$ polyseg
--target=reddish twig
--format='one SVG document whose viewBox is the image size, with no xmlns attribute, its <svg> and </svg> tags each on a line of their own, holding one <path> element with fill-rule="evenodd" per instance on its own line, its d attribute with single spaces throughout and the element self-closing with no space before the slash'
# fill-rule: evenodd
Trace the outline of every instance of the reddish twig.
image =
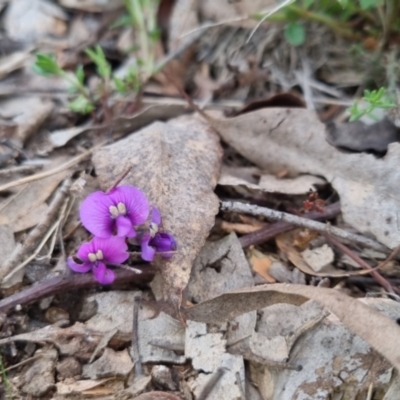
<svg viewBox="0 0 400 400">
<path fill-rule="evenodd" d="M 47 279 L 20 292 L 10 296 L 0 301 L 0 313 L 9 314 L 16 306 L 25 306 L 38 301 L 46 297 L 59 294 L 68 291 L 101 286 L 94 278 L 93 274 L 71 274 Z M 144 264 L 134 267 L 142 270 L 141 275 L 125 269 L 115 269 L 115 279 L 114 284 L 131 282 L 136 283 L 145 283 L 151 281 L 154 275 L 155 271 L 150 265 Z"/>
<path fill-rule="evenodd" d="M 384 262 L 383 262 L 376 268 L 374 268 L 365 261 L 345 245 L 331 235 L 323 233 L 322 234 L 327 240 L 330 243 L 339 249 L 360 265 L 364 269 L 371 270 L 371 274 L 374 279 L 386 290 L 391 293 L 395 293 L 399 294 L 385 278 L 376 270 L 378 267 L 381 268 L 387 264 L 390 260 L 394 259 L 400 249 L 400 245 L 394 249 Z"/>
</svg>

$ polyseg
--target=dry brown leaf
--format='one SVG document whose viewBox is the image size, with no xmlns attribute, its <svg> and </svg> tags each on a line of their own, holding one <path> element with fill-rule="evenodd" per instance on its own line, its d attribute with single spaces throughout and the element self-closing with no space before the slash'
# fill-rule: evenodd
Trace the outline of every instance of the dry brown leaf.
<svg viewBox="0 0 400 400">
<path fill-rule="evenodd" d="M 0 102 L 1 113 L 2 117 L 8 118 L 18 126 L 15 136 L 12 138 L 19 144 L 24 143 L 30 136 L 34 134 L 53 110 L 54 104 L 50 101 L 32 97 L 23 98 L 15 97 L 16 98 L 6 99 Z"/>
<path fill-rule="evenodd" d="M 166 297 L 178 307 L 181 301 L 181 295 L 188 282 L 192 265 L 212 227 L 218 210 L 218 199 L 213 190 L 218 178 L 222 152 L 217 135 L 208 127 L 192 117 L 184 116 L 166 123 L 157 122 L 114 144 L 100 149 L 94 153 L 93 160 L 102 189 L 107 189 L 130 167 L 130 172 L 122 182 L 136 186 L 143 190 L 149 198 L 150 202 L 159 208 L 163 217 L 164 228 L 175 236 L 178 246 L 177 253 L 168 261 L 162 260 L 158 261 L 164 281 L 164 292 Z"/>
<path fill-rule="evenodd" d="M 219 323 L 233 319 L 237 316 L 250 311 L 264 308 L 277 303 L 284 303 L 300 305 L 309 299 L 315 300 L 338 317 L 343 324 L 349 328 L 352 332 L 360 337 L 389 361 L 400 371 L 400 349 L 398 345 L 398 339 L 400 335 L 400 328 L 394 321 L 358 300 L 332 289 L 290 284 L 273 284 L 259 286 L 252 288 L 238 290 L 226 293 L 185 310 L 188 319 L 210 323 Z"/>
<path fill-rule="evenodd" d="M 340 194 L 341 207 L 345 221 L 361 232 L 375 235 L 378 240 L 390 248 L 395 248 L 400 241 L 399 217 L 400 201 L 399 171 L 397 167 L 400 161 L 400 143 L 390 143 L 387 154 L 381 159 L 376 159 L 372 154 L 345 154 L 328 144 L 325 138 L 325 127 L 319 120 L 315 112 L 304 109 L 267 108 L 224 120 L 205 116 L 212 127 L 220 133 L 221 137 L 241 154 L 260 167 L 274 173 L 284 169 L 294 173 L 307 173 L 324 176 Z"/>
<path fill-rule="evenodd" d="M 268 273 L 273 261 L 265 255 L 256 249 L 250 250 L 248 255 L 249 257 L 249 261 L 251 265 L 253 270 L 261 276 L 269 283 L 274 283 L 277 281 Z"/>
<path fill-rule="evenodd" d="M 0 80 L 6 76 L 12 72 L 23 67 L 29 57 L 29 51 L 20 51 L 22 52 L 17 52 L 4 56 L 0 58 Z"/>
<path fill-rule="evenodd" d="M 0 251 L 0 259 L 7 259 L 14 250 L 16 246 L 13 231 L 11 227 L 7 225 L 0 225 L 0 244 L 1 242 Z M 2 282 L 1 286 L 2 292 L 2 296 L 3 294 L 4 298 L 7 293 L 4 289 L 12 288 L 16 285 L 22 282 L 24 274 L 24 270 L 22 270 L 12 276 L 9 280 Z"/>
<path fill-rule="evenodd" d="M 280 193 L 292 195 L 299 195 L 308 193 L 310 189 L 316 190 L 316 185 L 323 185 L 327 183 L 324 180 L 315 176 L 309 175 L 301 175 L 295 178 L 290 178 L 281 179 L 274 175 L 264 173 L 253 167 L 241 167 L 237 168 L 227 167 L 223 167 L 221 175 L 218 184 L 224 186 L 230 186 L 236 189 L 238 186 L 242 186 L 254 192 L 276 193 Z M 253 175 L 258 175 L 257 180 Z"/>
<path fill-rule="evenodd" d="M 317 271 L 310 266 L 304 259 L 302 255 L 295 247 L 294 237 L 299 230 L 295 230 L 276 236 L 276 243 L 279 248 L 294 265 L 301 271 L 306 274 L 316 276 L 337 278 L 361 275 L 366 275 L 371 273 L 371 270 L 379 269 L 380 266 L 374 267 L 376 268 L 370 270 L 352 271 L 344 272 L 339 270 L 332 266 L 327 266 L 321 271 Z"/>
<path fill-rule="evenodd" d="M 42 203 L 33 209 L 29 209 L 26 213 L 22 215 L 18 215 L 12 222 L 13 232 L 20 232 L 30 228 L 37 225 L 44 218 L 48 211 L 48 206 L 46 203 Z M 0 225 L 1 223 L 1 215 L 0 217 Z"/>
<path fill-rule="evenodd" d="M 49 197 L 64 178 L 70 174 L 70 170 L 66 170 L 59 173 L 37 181 L 32 182 L 28 184 L 15 194 L 12 201 L 5 200 L 4 205 L 0 205 L 0 225 L 6 224 L 10 226 L 15 232 L 32 227 L 38 222 L 36 217 L 40 216 L 40 214 L 33 216 L 34 210 L 43 212 L 44 208 L 43 204 Z M 60 156 L 46 167 L 46 171 L 52 169 L 64 163 L 66 158 Z"/>
<path fill-rule="evenodd" d="M 4 19 L 4 25 L 9 37 L 16 40 L 20 40 L 26 42 L 32 42 L 37 39 L 42 38 L 48 35 L 61 35 L 65 33 L 67 28 L 66 20 L 67 16 L 61 8 L 52 2 L 44 0 L 14 0 L 11 1 Z"/>
</svg>

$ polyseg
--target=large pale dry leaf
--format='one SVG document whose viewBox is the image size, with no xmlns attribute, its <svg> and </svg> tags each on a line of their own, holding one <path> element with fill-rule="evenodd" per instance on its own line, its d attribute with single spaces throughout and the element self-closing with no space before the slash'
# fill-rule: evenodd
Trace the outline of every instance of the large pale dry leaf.
<svg viewBox="0 0 400 400">
<path fill-rule="evenodd" d="M 240 153 L 261 168 L 274 172 L 285 169 L 294 173 L 307 173 L 324 176 L 340 194 L 341 207 L 345 221 L 363 233 L 375 235 L 378 240 L 392 249 L 400 243 L 400 223 L 398 210 L 400 209 L 400 176 L 398 167 L 400 160 L 400 143 L 390 143 L 386 156 L 379 160 L 370 154 L 345 154 L 328 144 L 324 136 L 325 127 L 319 120 L 315 112 L 303 109 L 268 108 L 249 113 L 230 119 L 207 118 L 210 124 L 220 133 L 221 137 Z"/>
<path fill-rule="evenodd" d="M 214 223 L 215 216 L 218 211 L 218 199 L 213 191 L 219 175 L 222 152 L 217 135 L 204 124 L 189 116 L 185 116 L 165 123 L 157 122 L 114 144 L 98 150 L 94 153 L 93 160 L 102 189 L 108 188 L 130 167 L 130 171 L 121 184 L 130 184 L 138 187 L 144 191 L 151 203 L 159 207 L 162 215 L 164 228 L 176 238 L 178 248 L 176 253 L 169 261 L 159 260 L 165 286 L 165 296 L 177 306 L 179 306 L 182 292 L 188 282 L 193 262 L 204 243 Z"/>
<path fill-rule="evenodd" d="M 1 242 L 0 250 L 0 259 L 3 260 L 8 258 L 15 248 L 15 240 L 14 236 L 13 231 L 10 226 L 6 225 L 0 225 L 0 244 Z M 1 283 L 1 288 L 3 289 L 12 287 L 22 282 L 24 274 L 23 269 L 12 276 L 7 280 Z"/>
<path fill-rule="evenodd" d="M 263 308 L 278 303 L 285 303 L 297 305 L 303 304 L 308 298 L 316 301 L 337 316 L 344 325 L 361 338 L 393 364 L 400 371 L 400 350 L 398 346 L 398 340 L 400 333 L 400 328 L 394 321 L 356 299 L 347 296 L 335 290 L 323 288 L 290 284 L 274 284 L 272 285 L 263 285 L 252 288 L 233 291 L 204 302 L 185 310 L 188 318 L 196 321 L 212 323 L 219 323 L 230 320 L 246 312 Z"/>
<path fill-rule="evenodd" d="M 17 97 L 15 98 L 7 99 L 0 102 L 1 113 L 2 117 L 8 118 L 18 126 L 14 139 L 16 140 L 18 144 L 24 143 L 27 139 L 37 131 L 48 116 L 49 116 L 53 109 L 54 105 L 51 101 L 46 100 L 42 100 L 39 98 L 30 97 L 24 98 Z"/>
<path fill-rule="evenodd" d="M 250 171 L 258 169 L 252 167 L 234 168 L 228 168 L 224 167 L 222 171 L 218 184 L 224 186 L 237 187 L 242 186 L 256 192 L 277 193 L 296 195 L 306 194 L 311 189 L 315 190 L 317 185 L 324 185 L 326 182 L 322 179 L 318 177 L 310 175 L 301 175 L 295 178 L 279 178 L 274 175 L 260 172 L 256 180 L 255 176 L 250 176 Z M 244 176 L 245 171 L 249 172 L 250 180 L 247 180 Z M 253 175 L 258 175 L 255 171 Z"/>
<path fill-rule="evenodd" d="M 26 62 L 29 57 L 29 51 L 20 51 L 4 56 L 0 58 L 0 80 L 12 72 L 24 66 Z"/>
<path fill-rule="evenodd" d="M 70 170 L 65 170 L 46 178 L 29 183 L 16 192 L 12 201 L 5 200 L 4 205 L 0 204 L 0 225 L 8 224 L 14 232 L 18 232 L 23 228 L 27 229 L 33 226 L 38 222 L 37 217 L 47 209 L 43 204 L 49 197 L 63 179 L 71 173 Z M 52 169 L 64 163 L 66 158 L 60 157 L 52 161 L 45 169 Z M 38 211 L 37 215 L 32 216 L 31 213 Z"/>
<path fill-rule="evenodd" d="M 10 38 L 27 42 L 32 42 L 47 35 L 60 35 L 66 32 L 67 26 L 65 22 L 67 16 L 62 9 L 52 2 L 44 0 L 12 0 L 5 16 L 4 25 Z"/>
<path fill-rule="evenodd" d="M 338 399 L 355 399 L 359 394 L 361 399 L 368 398 L 361 394 L 367 392 L 369 385 L 373 383 L 374 391 L 384 391 L 388 386 L 394 368 L 375 351 L 369 347 L 365 341 L 351 333 L 348 328 L 339 322 L 335 316 L 324 314 L 315 301 L 308 301 L 300 307 L 286 304 L 277 304 L 263 309 L 257 325 L 257 332 L 265 343 L 271 338 L 282 337 L 291 343 L 288 364 L 297 369 L 287 368 L 277 368 L 273 365 L 268 364 L 268 360 L 275 355 L 276 349 L 262 355 L 266 362 L 259 364 L 251 363 L 250 369 L 252 380 L 256 382 L 264 399 L 275 400 L 310 399 L 328 399 L 332 393 L 338 393 Z M 394 301 L 383 299 L 368 299 L 371 307 L 378 305 L 378 310 L 395 320 L 400 314 L 400 304 Z M 387 303 L 387 310 L 381 310 L 381 302 Z"/>
</svg>

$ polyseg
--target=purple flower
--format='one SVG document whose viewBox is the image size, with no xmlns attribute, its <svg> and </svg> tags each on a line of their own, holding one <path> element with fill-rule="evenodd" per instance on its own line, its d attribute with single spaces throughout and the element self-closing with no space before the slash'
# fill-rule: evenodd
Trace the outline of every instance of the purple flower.
<svg viewBox="0 0 400 400">
<path fill-rule="evenodd" d="M 92 193 L 83 202 L 80 209 L 80 218 L 84 227 L 94 235 L 103 238 L 108 238 L 114 235 L 121 237 L 135 237 L 136 233 L 134 227 L 144 223 L 147 219 L 149 212 L 149 205 L 146 197 L 143 192 L 135 187 L 126 185 L 114 188 L 108 194 L 100 191 Z"/>
<path fill-rule="evenodd" d="M 161 224 L 161 216 L 159 211 L 156 207 L 152 207 L 152 217 L 151 221 L 149 225 L 149 232 L 145 233 L 142 237 L 140 242 L 141 248 L 141 252 L 142 258 L 146 261 L 153 261 L 156 253 L 160 253 L 162 257 L 167 258 L 172 258 L 172 251 L 176 250 L 176 242 L 173 236 L 167 233 L 158 231 Z"/>
<path fill-rule="evenodd" d="M 113 282 L 115 278 L 114 272 L 106 267 L 106 264 L 112 264 L 116 265 L 120 264 L 128 259 L 129 255 L 127 251 L 127 245 L 124 239 L 117 237 L 111 237 L 107 239 L 95 237 L 89 242 L 83 243 L 78 250 L 77 255 L 82 262 L 81 264 L 74 261 L 72 257 L 69 257 L 67 261 L 68 266 L 74 271 L 80 273 L 84 273 L 92 271 L 97 281 L 102 284 L 109 284 Z"/>
</svg>

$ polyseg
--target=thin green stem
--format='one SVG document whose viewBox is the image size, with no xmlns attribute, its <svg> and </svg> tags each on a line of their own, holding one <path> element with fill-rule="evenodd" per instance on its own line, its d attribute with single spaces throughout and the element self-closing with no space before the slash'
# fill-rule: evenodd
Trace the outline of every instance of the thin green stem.
<svg viewBox="0 0 400 400">
<path fill-rule="evenodd" d="M 318 13 L 308 10 L 302 8 L 294 4 L 288 6 L 288 9 L 294 13 L 299 17 L 312 21 L 318 22 L 323 24 L 329 27 L 334 31 L 340 35 L 352 39 L 361 39 L 361 36 L 355 33 L 350 29 L 349 29 L 341 23 L 326 15 Z"/>
<path fill-rule="evenodd" d="M 9 383 L 7 375 L 3 362 L 1 354 L 0 355 L 0 368 L 2 376 L 2 380 L 3 380 L 7 398 L 11 400 L 13 399 L 11 388 Z"/>
</svg>

